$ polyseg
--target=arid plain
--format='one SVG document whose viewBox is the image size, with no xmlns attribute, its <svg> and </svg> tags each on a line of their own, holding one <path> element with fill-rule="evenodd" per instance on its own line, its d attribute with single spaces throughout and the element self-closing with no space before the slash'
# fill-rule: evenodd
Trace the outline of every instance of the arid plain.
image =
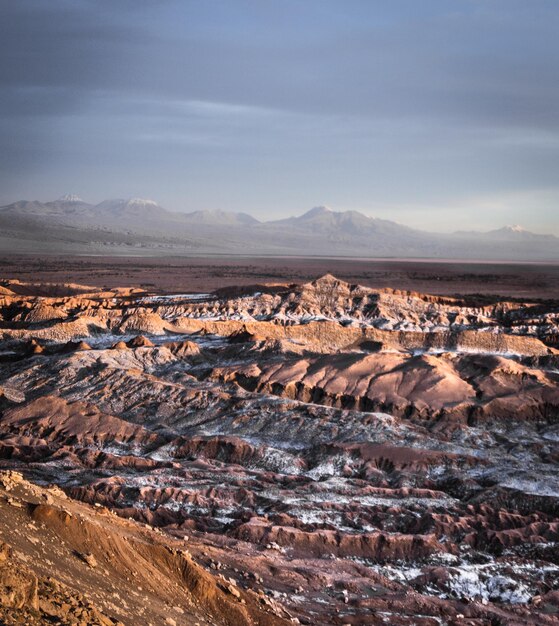
<svg viewBox="0 0 559 626">
<path fill-rule="evenodd" d="M 375 288 L 392 288 L 444 295 L 483 294 L 498 297 L 514 297 L 536 299 L 556 299 L 559 293 L 559 263 L 534 263 L 481 261 L 477 262 L 452 260 L 438 261 L 427 259 L 364 259 L 339 258 L 225 256 L 189 257 L 125 257 L 49 255 L 48 256 L 10 255 L 0 256 L 3 278 L 30 282 L 81 283 L 105 288 L 132 287 L 169 293 L 199 292 L 206 293 L 222 287 L 274 282 L 285 283 L 303 283 L 329 273 L 345 281 Z"/>
</svg>

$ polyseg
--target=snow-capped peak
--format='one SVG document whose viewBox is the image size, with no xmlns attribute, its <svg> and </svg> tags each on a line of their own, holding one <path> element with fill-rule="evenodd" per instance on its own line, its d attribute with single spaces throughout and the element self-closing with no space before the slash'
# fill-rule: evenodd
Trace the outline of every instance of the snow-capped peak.
<svg viewBox="0 0 559 626">
<path fill-rule="evenodd" d="M 507 225 L 505 228 L 505 230 L 509 230 L 508 231 L 521 233 L 522 232 L 527 232 L 526 229 L 519 225 Z"/>
<path fill-rule="evenodd" d="M 302 217 L 305 218 L 311 218 L 322 215 L 327 214 L 333 213 L 332 209 L 326 206 L 317 206 L 306 212 Z"/>
<path fill-rule="evenodd" d="M 61 202 L 73 203 L 80 202 L 84 202 L 80 196 L 73 194 L 66 194 L 59 198 L 60 203 Z"/>
<path fill-rule="evenodd" d="M 128 205 L 147 206 L 158 206 L 156 202 L 154 200 L 141 198 L 130 198 L 127 202 Z"/>
</svg>

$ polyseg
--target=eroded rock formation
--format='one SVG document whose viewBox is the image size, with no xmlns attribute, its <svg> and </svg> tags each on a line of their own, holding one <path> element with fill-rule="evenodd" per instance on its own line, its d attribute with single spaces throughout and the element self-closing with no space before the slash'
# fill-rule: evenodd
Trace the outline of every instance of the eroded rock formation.
<svg viewBox="0 0 559 626">
<path fill-rule="evenodd" d="M 92 573 L 117 570 L 122 590 L 139 575 L 146 597 L 156 597 L 161 581 L 147 582 L 157 569 L 176 593 L 171 603 L 183 609 L 167 615 L 177 624 L 214 623 L 392 624 L 559 624 L 559 479 L 556 471 L 559 458 L 559 304 L 552 302 L 489 302 L 365 288 L 327 276 L 305 285 L 261 285 L 209 294 L 168 295 L 129 290 L 102 292 L 80 286 L 38 286 L 4 282 L 0 296 L 0 467 L 18 470 L 37 485 L 59 485 L 53 494 L 27 482 L 18 508 L 0 492 L 0 505 L 50 538 L 53 532 L 77 552 L 74 565 L 90 587 Z M 39 610 L 48 586 L 37 569 L 22 570 L 21 591 L 10 611 Z M 121 603 L 114 601 L 108 617 L 132 625 Z M 186 540 L 190 555 L 186 561 L 164 547 Z M 156 528 L 154 544 L 140 542 L 142 524 Z M 100 519 L 111 520 L 104 536 L 95 525 Z M 128 601 L 139 612 L 144 597 Z M 105 616 L 104 595 L 97 611 Z M 118 567 L 110 553 L 120 554 Z"/>
</svg>

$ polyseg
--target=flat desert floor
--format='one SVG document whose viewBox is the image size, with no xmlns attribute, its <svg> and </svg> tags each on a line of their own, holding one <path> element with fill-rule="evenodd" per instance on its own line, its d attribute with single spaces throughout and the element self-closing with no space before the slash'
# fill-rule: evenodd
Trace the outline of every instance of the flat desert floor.
<svg viewBox="0 0 559 626">
<path fill-rule="evenodd" d="M 108 288 L 121 287 L 137 287 L 169 293 L 208 292 L 226 286 L 276 282 L 303 283 L 325 274 L 330 273 L 345 281 L 375 288 L 391 288 L 443 295 L 470 294 L 497 295 L 510 298 L 551 299 L 559 296 L 559 264 L 514 263 L 381 259 L 360 259 L 280 257 L 255 258 L 249 257 L 211 257 L 139 258 L 127 257 L 11 256 L 0 257 L 3 278 L 37 282 L 72 282 Z"/>
</svg>

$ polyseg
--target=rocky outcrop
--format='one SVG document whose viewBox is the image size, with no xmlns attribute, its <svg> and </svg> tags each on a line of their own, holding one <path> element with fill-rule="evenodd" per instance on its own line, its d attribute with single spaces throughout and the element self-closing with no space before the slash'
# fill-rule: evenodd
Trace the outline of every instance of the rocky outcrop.
<svg viewBox="0 0 559 626">
<path fill-rule="evenodd" d="M 543 372 L 499 356 L 449 354 L 410 356 L 405 354 L 387 353 L 364 355 L 359 352 L 326 356 L 267 362 L 250 362 L 241 367 L 235 366 L 215 369 L 212 374 L 219 379 L 236 382 L 247 389 L 311 403 L 363 411 L 381 411 L 402 417 L 414 417 L 422 419 L 448 419 L 464 422 L 482 419 L 505 419 L 512 414 L 517 419 L 556 422 L 559 418 L 559 380 L 557 375 Z"/>
<path fill-rule="evenodd" d="M 53 442 L 83 446 L 108 444 L 115 445 L 122 443 L 137 445 L 143 445 L 159 441 L 157 436 L 141 427 L 99 411 L 95 406 L 80 402 L 70 403 L 59 397 L 53 396 L 43 396 L 23 406 L 7 410 L 2 417 L 3 433 L 10 433 L 11 437 L 19 436 L 32 437 L 43 443 Z"/>
<path fill-rule="evenodd" d="M 39 302 L 25 315 L 25 322 L 30 323 L 39 323 L 54 320 L 62 320 L 69 316 L 67 314 L 63 309 Z"/>
<path fill-rule="evenodd" d="M 17 567 L 14 562 L 13 551 L 7 543 L 0 542 L 0 606 L 10 609 L 22 609 L 39 610 L 38 583 L 36 575 L 25 566 Z"/>
<path fill-rule="evenodd" d="M 157 335 L 164 334 L 165 330 L 171 327 L 156 313 L 139 310 L 126 315 L 119 327 L 120 332 L 125 333 L 130 331 L 147 333 Z"/>
</svg>

